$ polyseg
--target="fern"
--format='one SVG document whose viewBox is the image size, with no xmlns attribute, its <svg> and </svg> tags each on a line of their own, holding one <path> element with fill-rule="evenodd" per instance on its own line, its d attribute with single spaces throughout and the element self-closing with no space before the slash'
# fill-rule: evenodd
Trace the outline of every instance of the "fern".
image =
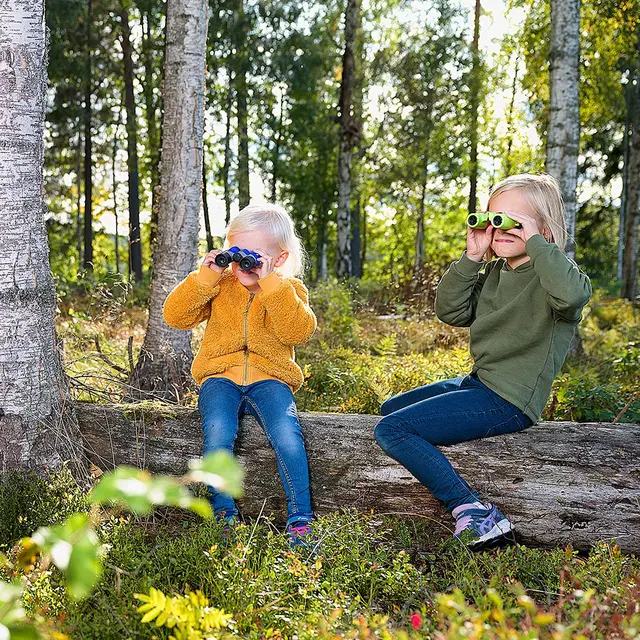
<svg viewBox="0 0 640 640">
<path fill-rule="evenodd" d="M 148 594 L 134 594 L 136 598 L 144 603 L 137 608 L 138 612 L 144 614 L 141 621 L 146 624 L 155 621 L 155 627 L 165 627 L 173 630 L 168 640 L 196 640 L 215 637 L 211 633 L 227 627 L 232 618 L 231 614 L 225 614 L 224 610 L 211 607 L 208 600 L 201 591 L 189 592 L 185 595 L 167 596 L 162 591 L 151 587 Z"/>
<path fill-rule="evenodd" d="M 376 354 L 383 357 L 391 357 L 397 355 L 397 334 L 394 332 L 389 335 L 383 336 L 379 339 L 374 347 Z"/>
</svg>

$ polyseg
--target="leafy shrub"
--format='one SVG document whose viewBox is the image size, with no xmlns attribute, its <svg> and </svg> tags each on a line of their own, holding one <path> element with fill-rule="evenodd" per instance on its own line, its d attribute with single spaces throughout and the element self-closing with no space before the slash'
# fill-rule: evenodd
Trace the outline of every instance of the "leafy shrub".
<svg viewBox="0 0 640 640">
<path fill-rule="evenodd" d="M 49 526 L 59 523 L 72 514 L 89 510 L 84 489 L 78 486 L 68 469 L 64 469 L 45 478 L 32 474 L 10 472 L 0 475 L 0 550 L 9 547 L 41 526 Z"/>
</svg>

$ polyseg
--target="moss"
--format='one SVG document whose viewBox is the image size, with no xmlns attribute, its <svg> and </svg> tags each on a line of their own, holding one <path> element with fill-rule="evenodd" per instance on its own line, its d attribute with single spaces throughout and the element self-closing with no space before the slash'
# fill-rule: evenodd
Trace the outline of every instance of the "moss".
<svg viewBox="0 0 640 640">
<path fill-rule="evenodd" d="M 176 419 L 187 414 L 188 410 L 177 406 L 158 401 L 145 400 L 140 402 L 122 405 L 123 413 L 126 418 L 131 421 L 137 421 L 154 422 L 159 420 Z"/>
</svg>

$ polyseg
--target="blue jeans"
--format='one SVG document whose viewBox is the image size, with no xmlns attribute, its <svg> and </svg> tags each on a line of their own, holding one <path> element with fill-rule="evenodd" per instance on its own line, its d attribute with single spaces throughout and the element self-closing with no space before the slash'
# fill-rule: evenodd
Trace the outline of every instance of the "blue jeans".
<svg viewBox="0 0 640 640">
<path fill-rule="evenodd" d="M 516 407 L 502 398 L 473 375 L 433 383 L 390 398 L 381 407 L 382 420 L 375 427 L 375 438 L 385 452 L 405 467 L 443 503 L 449 512 L 463 504 L 480 500 L 479 494 L 472 490 L 436 446 L 451 445 L 470 440 L 519 431 L 531 426 L 532 421 Z"/>
<path fill-rule="evenodd" d="M 284 383 L 274 380 L 259 381 L 247 386 L 240 386 L 226 378 L 209 378 L 202 385 L 198 400 L 198 407 L 201 415 L 204 435 L 204 455 L 223 448 L 233 453 L 241 414 L 253 415 L 264 431 L 275 452 L 278 470 L 285 490 L 288 510 L 288 524 L 295 522 L 309 522 L 313 516 L 311 504 L 308 462 L 294 398 L 290 388 Z M 210 487 L 211 502 L 216 515 L 220 517 L 236 516 L 238 511 L 234 501 L 230 496 L 219 492 Z"/>
</svg>

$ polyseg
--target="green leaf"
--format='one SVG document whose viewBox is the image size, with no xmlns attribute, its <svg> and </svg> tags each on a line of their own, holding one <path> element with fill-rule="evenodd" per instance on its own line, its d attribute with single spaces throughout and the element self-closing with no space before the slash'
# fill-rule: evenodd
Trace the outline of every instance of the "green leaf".
<svg viewBox="0 0 640 640">
<path fill-rule="evenodd" d="M 11 640 L 37 640 L 41 637 L 35 627 L 27 625 L 10 625 L 6 627 L 8 635 L 7 637 Z M 3 625 L 0 623 L 0 640 L 3 640 Z"/>
<path fill-rule="evenodd" d="M 233 497 L 241 497 L 243 493 L 242 485 L 244 477 L 244 470 L 233 456 L 227 451 L 220 450 L 207 455 L 201 460 L 190 460 L 189 465 L 190 471 L 187 475 L 187 479 L 192 482 L 202 482 L 213 487 L 217 490 Z"/>
<path fill-rule="evenodd" d="M 54 527 L 44 527 L 37 530 L 33 535 L 31 539 L 51 560 L 65 575 L 65 579 L 70 596 L 77 599 L 85 597 L 89 594 L 99 579 L 102 572 L 102 567 L 100 559 L 101 546 L 86 514 L 75 514 L 62 524 Z"/>
<path fill-rule="evenodd" d="M 90 496 L 90 500 L 95 503 L 101 504 L 113 502 L 118 503 L 135 513 L 143 515 L 148 514 L 154 506 L 173 506 L 191 510 L 208 519 L 213 515 L 211 507 L 208 501 L 194 497 L 187 487 L 178 479 L 170 476 L 152 476 L 146 471 L 128 467 L 119 467 L 113 471 L 103 476 L 101 480 L 93 489 Z"/>
</svg>

